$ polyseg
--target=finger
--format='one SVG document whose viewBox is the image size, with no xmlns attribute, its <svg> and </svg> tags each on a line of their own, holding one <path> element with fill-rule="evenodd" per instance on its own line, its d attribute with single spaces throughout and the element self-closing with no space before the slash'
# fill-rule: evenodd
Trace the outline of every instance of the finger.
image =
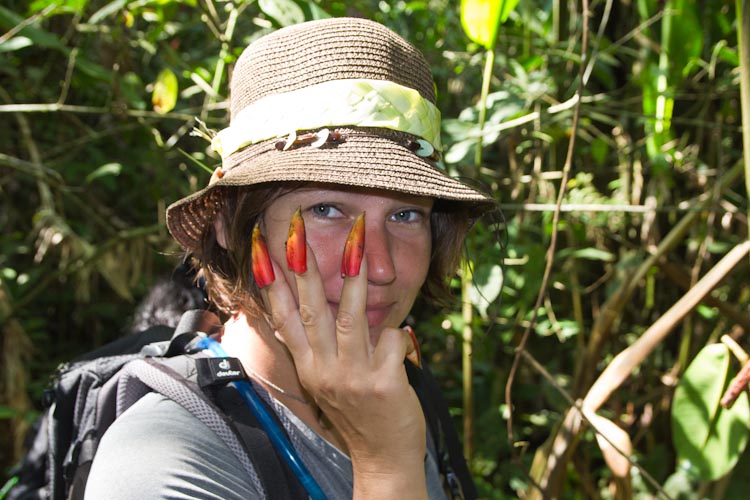
<svg viewBox="0 0 750 500">
<path fill-rule="evenodd" d="M 366 312 L 367 298 L 367 264 L 364 252 L 364 218 L 362 213 L 356 220 L 349 235 L 343 257 L 342 264 L 342 274 L 344 281 L 336 321 L 336 336 L 338 344 L 338 354 L 340 358 L 354 364 L 361 365 L 367 358 L 371 349 L 369 338 L 369 330 Z"/>
<path fill-rule="evenodd" d="M 295 279 L 299 303 L 297 314 L 306 334 L 307 340 L 311 348 L 316 355 L 328 357 L 336 355 L 336 338 L 334 334 L 334 318 L 327 300 L 322 280 L 320 276 L 314 252 L 308 244 L 306 250 L 306 271 L 302 274 L 295 274 Z"/>
<path fill-rule="evenodd" d="M 260 224 L 256 222 L 251 239 L 251 260 L 253 277 L 261 291 L 261 297 L 266 307 L 271 313 L 270 326 L 275 330 L 274 335 L 278 338 L 280 337 L 292 354 L 296 361 L 308 351 L 309 347 L 297 309 L 297 305 L 292 292 L 282 273 L 270 257 L 265 239 L 260 229 Z"/>
<path fill-rule="evenodd" d="M 403 370 L 403 363 L 405 358 L 415 364 L 417 349 L 408 330 L 406 329 L 385 328 L 381 333 L 377 344 L 374 349 L 373 358 L 373 363 L 377 366 L 384 367 L 387 372 L 390 368 Z"/>
<path fill-rule="evenodd" d="M 286 345 L 296 362 L 306 355 L 310 348 L 304 328 L 297 309 L 297 303 L 281 269 L 274 263 L 272 263 L 276 278 L 272 283 L 261 289 L 261 294 L 264 302 L 271 315 L 271 327 L 275 330 L 274 335 Z"/>
</svg>

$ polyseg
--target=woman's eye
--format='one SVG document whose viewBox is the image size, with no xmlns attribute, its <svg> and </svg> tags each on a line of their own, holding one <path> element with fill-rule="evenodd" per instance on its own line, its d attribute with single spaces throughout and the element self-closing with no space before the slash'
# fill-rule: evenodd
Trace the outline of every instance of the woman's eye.
<svg viewBox="0 0 750 500">
<path fill-rule="evenodd" d="M 398 222 L 414 222 L 419 220 L 422 215 L 419 211 L 415 210 L 402 210 L 393 214 L 393 219 Z"/>
<path fill-rule="evenodd" d="M 311 211 L 315 216 L 324 217 L 335 217 L 343 214 L 336 208 L 331 205 L 325 204 L 321 204 L 312 206 Z"/>
</svg>

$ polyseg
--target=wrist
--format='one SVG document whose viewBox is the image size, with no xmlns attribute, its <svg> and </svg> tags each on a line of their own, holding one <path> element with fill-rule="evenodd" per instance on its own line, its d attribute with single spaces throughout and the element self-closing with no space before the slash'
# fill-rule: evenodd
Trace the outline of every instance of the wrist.
<svg viewBox="0 0 750 500">
<path fill-rule="evenodd" d="M 408 463 L 390 463 L 386 465 L 381 464 L 377 465 L 368 463 L 353 465 L 354 471 L 354 478 L 353 499 L 358 500 L 384 500 L 408 498 L 418 500 L 428 500 L 424 462 L 424 460 L 418 461 L 412 460 Z"/>
</svg>

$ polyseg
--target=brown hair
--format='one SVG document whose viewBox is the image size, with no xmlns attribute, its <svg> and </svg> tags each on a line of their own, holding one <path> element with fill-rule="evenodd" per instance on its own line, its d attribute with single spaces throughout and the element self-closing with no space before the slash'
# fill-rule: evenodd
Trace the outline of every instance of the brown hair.
<svg viewBox="0 0 750 500">
<path fill-rule="evenodd" d="M 199 273 L 205 280 L 209 299 L 218 310 L 227 314 L 241 310 L 253 314 L 263 313 L 265 309 L 260 298 L 259 289 L 251 273 L 251 253 L 250 236 L 256 223 L 268 206 L 281 195 L 310 184 L 306 183 L 276 183 L 250 189 L 239 187 L 224 188 L 221 205 L 216 215 L 223 218 L 227 236 L 226 249 L 218 243 L 214 224 L 208 224 L 200 246 L 194 254 L 196 268 L 200 269 Z M 433 208 L 431 219 L 432 249 L 428 274 L 421 291 L 424 299 L 434 304 L 447 304 L 451 297 L 449 280 L 456 271 L 460 258 L 464 239 L 472 224 L 468 211 L 453 203 L 437 200 Z"/>
</svg>

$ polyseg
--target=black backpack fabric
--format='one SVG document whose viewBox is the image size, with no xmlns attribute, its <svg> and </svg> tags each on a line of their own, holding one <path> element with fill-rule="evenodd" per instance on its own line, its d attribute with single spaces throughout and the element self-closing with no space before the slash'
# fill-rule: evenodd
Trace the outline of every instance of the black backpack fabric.
<svg viewBox="0 0 750 500">
<path fill-rule="evenodd" d="M 198 385 L 196 364 L 201 360 L 187 354 L 200 334 L 210 334 L 220 327 L 219 318 L 204 309 L 185 312 L 176 329 L 157 327 L 120 339 L 59 368 L 54 377 L 45 401 L 47 408 L 35 425 L 27 444 L 27 453 L 12 473 L 14 484 L 2 500 L 58 500 L 83 498 L 87 478 L 100 438 L 115 419 L 145 394 L 155 391 L 179 403 L 215 432 L 233 452 L 242 465 L 256 470 L 269 499 L 308 499 L 307 493 L 276 450 L 237 391 L 226 385 Z M 438 464 L 450 498 L 472 500 L 478 496 L 465 462 L 456 432 L 436 383 L 427 368 L 420 370 L 406 362 L 407 373 L 422 405 L 438 450 Z"/>
</svg>

